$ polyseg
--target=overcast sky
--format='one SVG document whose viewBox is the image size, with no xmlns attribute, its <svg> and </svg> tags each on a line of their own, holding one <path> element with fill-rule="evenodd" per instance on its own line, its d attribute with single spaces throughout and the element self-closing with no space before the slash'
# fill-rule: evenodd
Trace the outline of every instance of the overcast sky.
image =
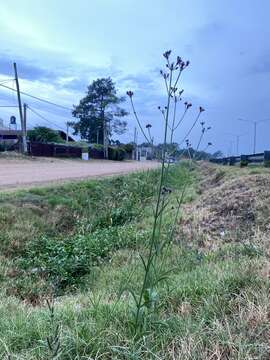
<svg viewBox="0 0 270 360">
<path fill-rule="evenodd" d="M 212 129 L 204 140 L 214 142 L 213 151 L 218 149 L 235 152 L 235 137 L 227 134 L 245 134 L 240 139 L 240 152 L 249 154 L 252 150 L 252 124 L 241 122 L 237 118 L 253 120 L 270 119 L 270 26 L 269 22 L 270 0 L 118 0 L 79 0 L 75 1 L 59 0 L 0 0 L 1 10 L 0 33 L 0 81 L 13 77 L 12 61 L 17 61 L 22 90 L 69 107 L 77 103 L 85 93 L 87 85 L 97 78 L 111 76 L 119 90 L 119 96 L 131 88 L 134 92 L 136 105 L 144 124 L 151 123 L 156 143 L 161 141 L 162 120 L 156 106 L 164 105 L 165 95 L 159 70 L 163 65 L 162 52 L 171 48 L 174 54 L 190 61 L 190 66 L 183 75 L 181 87 L 185 88 L 184 99 L 193 102 L 192 110 L 177 134 L 176 140 L 180 140 L 192 121 L 197 109 L 201 104 L 206 110 L 202 117 Z M 69 111 L 42 104 L 24 97 L 23 100 L 59 127 L 64 127 L 64 123 L 71 118 Z M 257 152 L 270 148 L 270 121 L 258 124 L 258 137 Z M 15 104 L 16 96 L 6 89 L 0 89 L 0 105 Z M 130 114 L 128 118 L 129 129 L 123 140 L 132 140 L 135 122 Z M 29 112 L 28 120 L 29 126 L 47 123 Z M 0 108 L 0 117 L 7 121 L 16 110 Z M 199 126 L 190 138 L 193 145 L 198 142 Z M 12 86 L 12 82 L 4 84 Z M 129 109 L 128 101 L 125 106 Z"/>
</svg>

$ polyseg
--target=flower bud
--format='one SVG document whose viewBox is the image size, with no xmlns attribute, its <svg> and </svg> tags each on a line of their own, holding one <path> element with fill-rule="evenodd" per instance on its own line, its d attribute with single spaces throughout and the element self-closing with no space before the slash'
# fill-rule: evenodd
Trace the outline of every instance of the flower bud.
<svg viewBox="0 0 270 360">
<path fill-rule="evenodd" d="M 134 93 L 130 90 L 125 93 L 128 95 L 131 99 Z"/>
</svg>

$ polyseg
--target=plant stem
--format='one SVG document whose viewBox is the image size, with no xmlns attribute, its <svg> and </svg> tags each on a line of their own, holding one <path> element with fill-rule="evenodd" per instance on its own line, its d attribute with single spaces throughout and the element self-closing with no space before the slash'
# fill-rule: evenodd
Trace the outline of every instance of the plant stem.
<svg viewBox="0 0 270 360">
<path fill-rule="evenodd" d="M 169 116 L 169 112 L 171 97 L 169 92 L 168 96 L 167 105 L 167 109 L 166 113 L 165 122 L 164 140 L 163 142 L 164 148 L 162 160 L 162 164 L 158 194 L 157 202 L 155 212 L 153 228 L 150 244 L 150 247 L 144 277 L 143 284 L 141 289 L 138 303 L 137 308 L 135 324 L 135 330 L 137 334 L 138 328 L 138 323 L 140 311 L 142 304 L 143 297 L 148 281 L 149 274 L 152 263 L 154 258 L 153 255 L 153 250 L 155 245 L 156 235 L 157 224 L 161 199 L 162 188 L 164 183 L 165 167 L 165 159 L 166 151 L 165 151 L 167 143 L 168 122 Z M 170 73 L 169 90 L 170 92 L 172 80 L 172 71 Z"/>
</svg>

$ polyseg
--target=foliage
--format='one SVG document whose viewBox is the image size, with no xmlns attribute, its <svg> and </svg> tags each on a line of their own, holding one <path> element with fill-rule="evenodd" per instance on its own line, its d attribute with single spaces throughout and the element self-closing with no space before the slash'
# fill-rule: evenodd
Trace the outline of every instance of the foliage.
<svg viewBox="0 0 270 360">
<path fill-rule="evenodd" d="M 34 127 L 34 129 L 28 131 L 27 134 L 28 140 L 35 142 L 35 141 L 39 142 L 48 143 L 61 143 L 65 142 L 63 140 L 58 133 L 58 132 L 52 129 L 46 127 L 40 126 L 36 126 L 38 127 Z"/>
<path fill-rule="evenodd" d="M 111 147 L 111 145 L 108 149 L 109 151 L 108 153 L 109 157 L 108 157 L 110 160 L 123 161 L 125 157 L 125 153 L 126 153 L 125 149 L 121 147 Z"/>
<path fill-rule="evenodd" d="M 249 164 L 248 160 L 246 160 L 242 159 L 240 162 L 240 167 L 244 167 L 248 166 L 248 162 Z"/>
<path fill-rule="evenodd" d="M 135 247 L 138 241 L 142 241 L 143 233 L 137 233 L 135 227 L 126 225 L 125 227 L 114 226 L 97 229 L 92 233 L 85 235 L 81 235 L 58 239 L 45 237 L 36 239 L 28 243 L 27 249 L 23 259 L 19 261 L 19 266 L 28 271 L 32 269 L 46 277 L 49 282 L 52 283 L 56 291 L 63 290 L 65 287 L 74 285 L 80 282 L 82 276 L 90 272 L 92 267 L 98 265 L 108 257 L 111 251 L 127 247 Z"/>
<path fill-rule="evenodd" d="M 6 149 L 5 150 L 5 145 L 0 143 L 0 152 L 4 152 Z"/>
<path fill-rule="evenodd" d="M 125 144 L 122 146 L 125 150 L 127 153 L 132 153 L 132 151 L 133 151 L 135 147 L 134 143 L 129 143 Z"/>
<path fill-rule="evenodd" d="M 159 170 L 96 181 L 91 180 L 49 188 L 38 188 L 17 193 L 1 194 L 0 203 L 1 243 L 9 241 L 9 249 L 24 240 L 28 246 L 12 256 L 10 252 L 2 251 L 0 266 L 1 273 L 0 316 L 0 358 L 27 360 L 48 359 L 60 345 L 59 359 L 76 360 L 89 358 L 120 359 L 206 359 L 224 356 L 231 359 L 267 359 L 269 354 L 269 263 L 266 249 L 262 245 L 262 237 L 258 236 L 258 245 L 244 244 L 238 241 L 232 244 L 220 240 L 220 250 L 198 247 L 194 239 L 186 239 L 178 233 L 166 256 L 166 267 L 173 270 L 166 284 L 158 283 L 157 288 L 160 317 L 151 323 L 151 327 L 142 340 L 134 341 L 133 323 L 135 314 L 131 311 L 132 298 L 127 289 L 139 290 L 143 274 L 139 253 L 146 254 L 145 245 L 150 235 L 152 223 L 152 207 Z M 44 265 L 56 269 L 52 264 L 61 258 L 54 252 L 55 259 L 51 260 L 49 252 L 38 245 L 38 239 L 58 250 L 58 241 L 64 247 L 65 240 L 69 242 L 74 256 L 77 246 L 70 241 L 78 238 L 88 250 L 88 238 L 91 242 L 91 250 L 95 256 L 87 273 L 72 277 L 65 287 L 54 289 L 48 282 L 45 294 L 46 298 L 54 290 L 66 296 L 55 297 L 54 306 L 54 318 L 53 322 L 43 299 L 34 303 L 34 296 L 44 295 L 45 272 L 39 273 L 33 262 L 39 262 L 39 250 Z M 201 176 L 196 165 L 189 171 L 189 165 L 183 162 L 181 166 L 171 166 L 169 185 L 173 190 L 171 207 L 177 206 L 176 197 L 182 193 L 182 187 L 188 179 L 193 191 L 198 187 L 197 181 Z M 243 172 L 234 168 L 224 168 L 229 175 L 239 176 Z M 14 286 L 21 286 L 25 296 L 21 302 Z M 24 270 L 15 266 L 20 258 L 27 259 Z M 116 214 L 120 206 L 122 215 L 114 217 L 113 226 L 110 225 L 110 213 Z M 35 258 L 28 258 L 31 243 L 36 246 Z M 164 214 L 165 223 L 169 223 L 172 213 Z M 70 271 L 68 259 L 65 255 L 64 267 Z M 60 279 L 61 267 L 58 275 L 55 271 L 51 279 Z M 125 216 L 126 209 L 130 209 L 136 212 Z M 186 193 L 185 202 L 190 200 L 190 193 Z M 263 172 L 268 174 L 268 169 L 261 168 Z M 123 295 L 119 301 L 120 289 Z M 245 169 L 251 174 L 251 168 Z M 95 220 L 95 229 L 91 224 Z M 93 243 L 91 234 L 95 234 Z"/>
<path fill-rule="evenodd" d="M 103 147 L 104 148 L 102 144 L 93 143 L 95 144 L 91 144 L 91 148 L 98 150 L 103 151 Z"/>
<path fill-rule="evenodd" d="M 62 291 L 67 286 L 73 286 L 73 291 L 81 281 L 81 277 L 90 272 L 92 267 L 99 263 L 98 258 L 106 258 L 112 249 L 117 249 L 122 243 L 122 247 L 132 246 L 136 237 L 140 238 L 141 230 L 131 225 L 142 217 L 144 207 L 150 202 L 154 193 L 155 185 L 159 170 L 149 172 L 134 174 L 124 177 L 115 177 L 98 181 L 86 181 L 54 188 L 42 189 L 37 188 L 11 196 L 3 194 L 0 198 L 1 207 L 0 214 L 0 222 L 1 230 L 0 237 L 2 255 L 13 260 L 17 275 L 10 284 L 8 291 L 21 298 L 36 302 L 38 298 L 43 297 L 53 280 L 57 289 Z M 85 252 L 80 252 L 80 248 L 76 247 L 77 242 Z M 93 246 L 97 247 L 95 252 Z M 111 240 L 111 245 L 107 243 Z"/>
<path fill-rule="evenodd" d="M 126 126 L 126 122 L 122 119 L 127 113 L 124 109 L 119 106 L 124 100 L 123 96 L 118 98 L 115 86 L 111 78 L 102 78 L 94 81 L 88 87 L 87 93 L 85 97 L 81 99 L 79 105 L 75 106 L 72 115 L 78 119 L 78 122 L 73 122 L 74 134 L 80 134 L 82 138 L 91 143 L 95 143 L 97 142 L 103 144 L 104 127 L 109 138 L 113 133 L 122 134 L 125 130 Z"/>
<path fill-rule="evenodd" d="M 215 159 L 224 157 L 224 154 L 219 150 L 215 152 L 210 156 Z"/>
<path fill-rule="evenodd" d="M 160 317 L 159 310 L 160 306 L 159 301 L 160 296 L 158 290 L 159 283 L 168 282 L 168 277 L 171 271 L 164 262 L 164 255 L 169 251 L 174 235 L 179 213 L 183 200 L 183 196 L 187 183 L 183 184 L 183 191 L 181 196 L 176 198 L 176 206 L 171 208 L 173 190 L 169 186 L 169 182 L 171 170 L 170 163 L 166 165 L 168 157 L 172 156 L 178 148 L 178 145 L 173 141 L 175 132 L 178 127 L 181 123 L 192 104 L 186 101 L 184 104 L 184 111 L 179 121 L 176 117 L 177 111 L 177 105 L 181 102 L 182 98 L 183 90 L 178 91 L 179 81 L 181 74 L 189 65 L 189 61 L 183 61 L 181 57 L 177 56 L 174 62 L 170 59 L 171 51 L 167 51 L 162 55 L 165 59 L 165 70 L 160 70 L 160 73 L 163 78 L 165 83 L 166 103 L 164 107 L 158 106 L 164 122 L 163 141 L 161 148 L 161 169 L 160 178 L 158 182 L 157 197 L 153 212 L 153 217 L 152 232 L 147 244 L 147 254 L 140 254 L 143 270 L 143 278 L 140 283 L 139 289 L 135 290 L 129 287 L 129 291 L 134 303 L 134 308 L 132 309 L 134 316 L 132 323 L 133 331 L 136 342 L 151 331 L 152 324 L 158 322 Z M 135 109 L 133 98 L 134 92 L 130 90 L 126 92 L 129 97 L 134 116 L 144 137 L 148 143 L 148 146 L 153 146 L 153 138 L 150 131 L 152 124 L 146 124 L 147 134 L 144 129 Z M 187 137 L 197 123 L 201 115 L 205 110 L 200 106 L 192 125 L 182 142 L 186 141 L 188 148 L 188 152 L 191 161 L 190 146 Z M 169 212 L 171 221 L 165 222 L 164 218 Z M 204 129 L 205 122 L 200 122 Z M 199 144 L 201 141 L 203 133 L 200 137 Z"/>
</svg>

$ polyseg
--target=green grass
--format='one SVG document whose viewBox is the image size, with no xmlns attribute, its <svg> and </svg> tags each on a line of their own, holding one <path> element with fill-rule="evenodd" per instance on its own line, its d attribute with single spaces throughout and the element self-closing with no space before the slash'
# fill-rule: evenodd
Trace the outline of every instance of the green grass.
<svg viewBox="0 0 270 360">
<path fill-rule="evenodd" d="M 134 341 L 132 327 L 133 311 L 132 298 L 126 288 L 138 289 L 143 276 L 143 271 L 139 253 L 144 253 L 152 223 L 152 212 L 159 170 L 96 181 L 85 181 L 53 188 L 35 189 L 14 194 L 2 194 L 0 200 L 1 251 L 0 274 L 1 289 L 0 298 L 0 358 L 23 359 L 50 359 L 46 338 L 52 335 L 52 326 L 49 313 L 44 300 L 52 292 L 56 295 L 55 312 L 55 323 L 60 325 L 60 359 L 238 359 L 268 359 L 270 354 L 269 333 L 269 280 L 265 274 L 270 263 L 262 247 L 238 243 L 224 246 L 215 251 L 206 251 L 195 249 L 183 239 L 171 246 L 165 260 L 168 268 L 172 269 L 168 282 L 159 284 L 159 317 L 151 321 L 151 326 L 140 341 Z M 189 202 L 196 198 L 200 175 L 196 167 L 189 173 L 184 165 L 173 167 L 169 185 L 174 190 L 171 195 L 171 207 L 175 206 L 177 195 L 187 179 L 189 184 L 184 201 Z M 170 207 L 165 216 L 165 223 L 169 224 L 173 211 Z"/>
</svg>

